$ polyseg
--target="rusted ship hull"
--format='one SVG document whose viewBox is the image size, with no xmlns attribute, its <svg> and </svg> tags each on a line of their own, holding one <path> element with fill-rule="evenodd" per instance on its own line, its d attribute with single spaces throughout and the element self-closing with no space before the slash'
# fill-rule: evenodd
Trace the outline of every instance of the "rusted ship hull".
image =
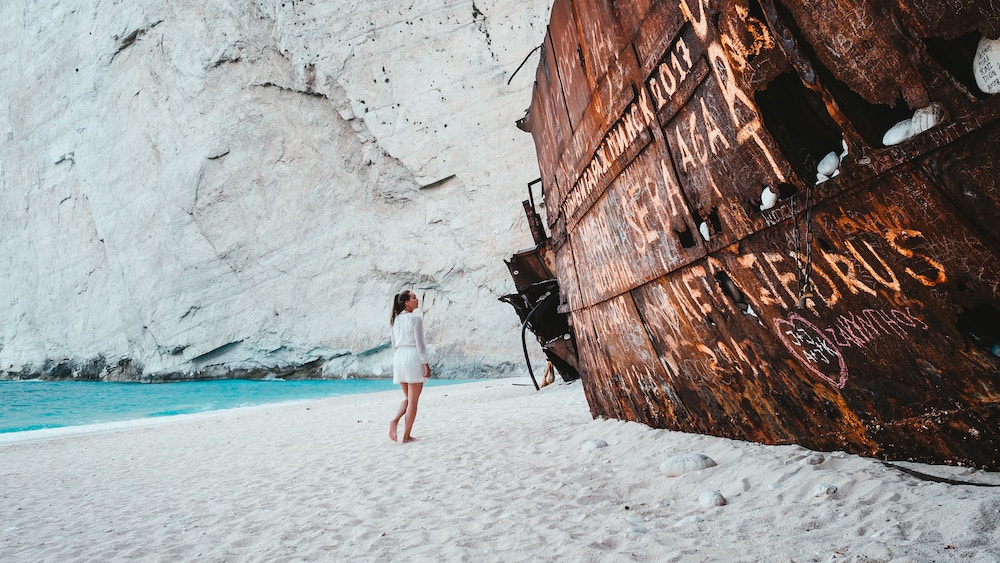
<svg viewBox="0 0 1000 563">
<path fill-rule="evenodd" d="M 978 91 L 970 70 L 979 38 L 1000 36 L 1000 16 L 989 1 L 954 2 L 945 7 L 921 1 L 771 0 L 555 0 L 526 125 L 536 144 L 562 311 L 569 314 L 588 402 L 594 415 L 639 421 L 654 426 L 774 444 L 789 443 L 885 458 L 965 464 L 1000 470 L 1000 346 L 1000 188 L 1000 96 Z M 881 135 L 901 120 L 917 130 L 923 118 L 930 129 L 887 147 Z M 833 177 L 816 174 L 835 162 Z"/>
</svg>

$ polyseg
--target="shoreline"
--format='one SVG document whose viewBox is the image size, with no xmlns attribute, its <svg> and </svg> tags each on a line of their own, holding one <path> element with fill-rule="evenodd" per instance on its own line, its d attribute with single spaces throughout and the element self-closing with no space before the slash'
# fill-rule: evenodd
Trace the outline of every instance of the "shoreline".
<svg viewBox="0 0 1000 563">
<path fill-rule="evenodd" d="M 266 404 L 250 405 L 202 411 L 198 412 L 146 417 L 75 425 L 0 433 L 0 448 L 7 444 L 64 438 L 139 428 L 164 424 L 178 423 L 203 418 L 210 418 L 216 415 L 223 415 L 231 411 L 253 410 L 326 400 L 325 398 L 317 399 L 297 399 Z M 376 393 L 387 393 L 385 390 Z"/>
<path fill-rule="evenodd" d="M 591 418 L 580 382 L 553 384 L 536 392 L 526 377 L 425 388 L 411 444 L 390 443 L 386 427 L 403 394 L 390 391 L 167 417 L 162 423 L 0 445 L 0 503 L 6 514 L 0 532 L 0 560 L 13 562 L 79 560 L 323 561 L 334 560 L 383 561 L 773 561 L 1000 561 L 1000 489 L 922 481 L 869 459 L 838 452 L 816 452 L 797 446 L 771 446 L 651 428 L 637 423 Z M 927 472 L 1000 483 L 1000 474 L 966 468 L 912 464 Z M 668 477 L 662 470 L 698 453 L 711 458 L 717 465 Z"/>
<path fill-rule="evenodd" d="M 367 394 L 391 392 L 398 389 L 390 387 L 389 389 L 374 391 L 363 391 L 359 393 L 343 393 L 326 397 L 315 397 L 293 398 L 270 402 L 232 406 L 184 413 L 147 415 L 131 418 L 74 424 L 24 430 L 0 431 L 0 444 L 45 439 L 138 427 L 148 424 L 166 423 L 178 418 L 218 413 L 231 410 L 248 409 L 306 402 L 319 401 L 340 396 L 347 396 L 355 394 Z M 457 385 L 491 380 L 481 379 L 479 380 L 434 380 L 428 387 Z M 106 383 L 117 384 L 118 382 L 83 381 L 78 383 L 101 385 Z M 49 381 L 38 380 L 23 380 L 27 383 L 53 383 Z M 172 383 L 190 383 L 188 382 L 168 382 Z M 385 381 L 391 384 L 391 379 Z M 61 380 L 54 383 L 63 383 Z"/>
</svg>

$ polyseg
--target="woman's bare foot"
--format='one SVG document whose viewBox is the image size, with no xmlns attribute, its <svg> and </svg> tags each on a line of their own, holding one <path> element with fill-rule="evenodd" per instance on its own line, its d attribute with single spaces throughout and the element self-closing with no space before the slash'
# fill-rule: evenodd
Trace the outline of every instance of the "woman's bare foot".
<svg viewBox="0 0 1000 563">
<path fill-rule="evenodd" d="M 403 443 L 413 442 L 418 440 L 414 437 L 407 437 L 402 440 Z"/>
<path fill-rule="evenodd" d="M 398 421 L 391 421 L 389 429 L 389 436 L 392 441 L 395 442 L 397 441 L 397 429 Z"/>
</svg>

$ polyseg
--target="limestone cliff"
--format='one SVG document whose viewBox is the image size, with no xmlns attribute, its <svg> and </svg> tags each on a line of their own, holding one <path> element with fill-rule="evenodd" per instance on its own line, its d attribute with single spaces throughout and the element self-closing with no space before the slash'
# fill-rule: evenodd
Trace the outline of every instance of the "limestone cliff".
<svg viewBox="0 0 1000 563">
<path fill-rule="evenodd" d="M 387 0 L 319 2 L 296 0 L 212 1 L 5 0 L 0 7 L 0 137 L 0 377 L 34 376 L 138 379 L 236 375 L 385 376 L 389 370 L 387 326 L 391 295 L 408 287 L 420 294 L 436 370 L 443 376 L 499 375 L 523 367 L 517 315 L 496 297 L 514 290 L 502 260 L 513 251 L 532 244 L 520 203 L 538 172 L 531 139 L 512 125 L 529 106 L 533 71 L 513 72 L 544 36 L 550 2 Z M 525 66 L 534 69 L 537 52 Z"/>
</svg>

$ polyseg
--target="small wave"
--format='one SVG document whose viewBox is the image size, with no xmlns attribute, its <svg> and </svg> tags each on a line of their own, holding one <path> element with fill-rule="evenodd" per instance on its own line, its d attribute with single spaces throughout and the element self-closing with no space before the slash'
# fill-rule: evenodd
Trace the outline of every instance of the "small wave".
<svg viewBox="0 0 1000 563">
<path fill-rule="evenodd" d="M 0 434 L 5 433 L 21 432 L 53 428 L 57 428 L 58 426 L 49 425 L 43 424 L 36 424 L 32 425 L 17 426 L 8 428 L 0 428 Z"/>
<path fill-rule="evenodd" d="M 176 409 L 170 409 L 158 411 L 149 414 L 148 416 L 153 417 L 172 416 L 184 414 L 190 414 L 199 412 L 203 412 L 206 410 L 212 410 L 210 409 L 203 409 L 181 408 Z"/>
</svg>

